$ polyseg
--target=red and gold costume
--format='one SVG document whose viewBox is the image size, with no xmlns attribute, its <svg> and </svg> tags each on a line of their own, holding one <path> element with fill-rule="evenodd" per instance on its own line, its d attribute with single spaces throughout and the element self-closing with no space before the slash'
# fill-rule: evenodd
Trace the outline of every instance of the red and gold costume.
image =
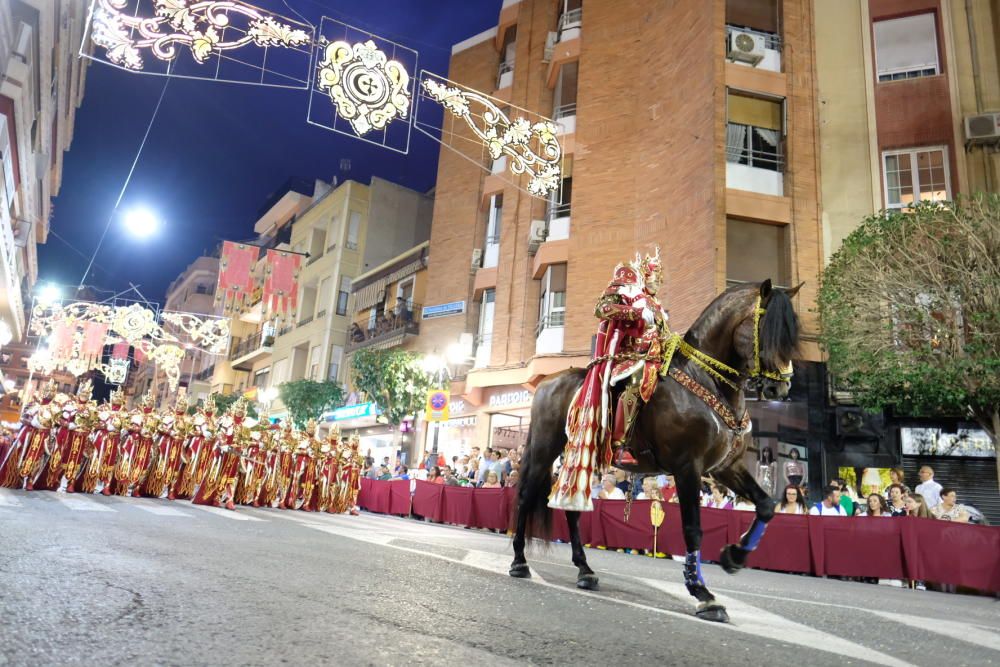
<svg viewBox="0 0 1000 667">
<path fill-rule="evenodd" d="M 185 444 L 191 425 L 186 413 L 188 404 L 185 393 L 180 393 L 177 398 L 173 414 L 166 414 L 157 422 L 157 433 L 155 441 L 155 455 L 148 474 L 140 492 L 144 497 L 159 498 L 172 488 L 180 471 L 181 461 L 181 451 Z"/>
<path fill-rule="evenodd" d="M 174 498 L 185 499 L 193 497 L 196 490 L 204 480 L 214 455 L 215 421 L 214 416 L 215 408 L 214 399 L 209 396 L 190 422 L 191 426 L 190 434 L 181 450 L 181 468 L 171 492 Z"/>
<path fill-rule="evenodd" d="M 244 453 L 240 469 L 240 473 L 236 491 L 236 502 L 245 505 L 259 506 L 258 499 L 268 471 L 266 467 L 265 454 L 270 443 L 272 427 L 265 413 L 261 413 L 258 422 L 250 427 L 250 442 Z"/>
<path fill-rule="evenodd" d="M 143 398 L 138 409 L 130 412 L 122 442 L 115 472 L 114 492 L 118 495 L 126 495 L 131 487 L 133 496 L 138 497 L 143 483 L 148 473 L 154 445 L 153 440 L 159 421 L 159 416 L 153 412 L 153 398 L 151 393 L 147 393 Z"/>
<path fill-rule="evenodd" d="M 58 424 L 55 428 L 54 438 L 50 440 L 45 453 L 47 456 L 31 488 L 35 490 L 57 490 L 61 484 L 65 459 L 67 458 L 70 439 L 74 428 L 75 414 L 79 406 L 76 400 L 64 394 L 58 393 L 52 402 L 58 406 Z"/>
<path fill-rule="evenodd" d="M 268 498 L 262 498 L 261 502 L 267 506 L 277 501 L 279 507 L 283 509 L 290 508 L 287 503 L 290 492 L 294 459 L 294 454 L 298 441 L 290 420 L 286 420 L 283 424 L 278 439 L 276 459 L 274 498 L 267 502 Z"/>
<path fill-rule="evenodd" d="M 91 433 L 96 423 L 96 404 L 91 400 L 92 392 L 92 384 L 90 380 L 86 380 L 79 388 L 76 399 L 77 405 L 68 442 L 66 448 L 66 454 L 63 466 L 63 474 L 67 481 L 66 493 L 74 493 L 80 476 L 83 469 L 85 457 L 90 455 L 92 448 Z"/>
<path fill-rule="evenodd" d="M 241 397 L 232 405 L 227 413 L 219 419 L 217 445 L 219 455 L 213 462 L 202 485 L 196 494 L 193 502 L 197 504 L 219 506 L 224 505 L 227 509 L 234 510 L 236 487 L 244 452 L 251 442 L 250 429 L 244 424 L 247 408 L 247 402 Z"/>
<path fill-rule="evenodd" d="M 321 475 L 321 501 L 318 505 L 318 510 L 337 514 L 340 501 L 339 486 L 339 475 L 343 448 L 339 428 L 334 424 L 327 438 L 326 448 Z"/>
<path fill-rule="evenodd" d="M 360 439 L 358 435 L 354 434 L 348 440 L 347 486 L 345 492 L 346 505 L 345 509 L 354 515 L 358 515 L 357 502 L 358 497 L 361 487 L 361 474 L 364 464 L 364 457 L 360 455 L 359 451 L 360 445 Z"/>
<path fill-rule="evenodd" d="M 0 486 L 8 488 L 20 488 L 28 482 L 33 482 L 41 466 L 42 459 L 47 446 L 47 441 L 51 435 L 51 429 L 57 418 L 57 408 L 53 403 L 57 386 L 51 381 L 44 386 L 39 402 L 30 400 L 25 403 L 21 416 L 21 426 L 6 454 L 6 458 L 0 462 Z"/>
<path fill-rule="evenodd" d="M 110 402 L 96 409 L 94 425 L 90 438 L 90 452 L 78 485 L 78 491 L 86 493 L 93 493 L 100 482 L 103 495 L 111 495 L 111 482 L 116 462 L 121 431 L 124 426 L 127 415 L 123 410 L 124 400 L 124 393 L 119 389 L 111 393 Z"/>
<path fill-rule="evenodd" d="M 292 474 L 286 505 L 289 509 L 302 509 L 306 511 L 310 511 L 310 504 L 315 484 L 316 469 L 313 452 L 313 447 L 315 440 L 316 423 L 311 419 L 304 433 L 300 433 L 297 445 L 294 452 Z"/>
<path fill-rule="evenodd" d="M 267 428 L 262 434 L 261 448 L 262 472 L 256 496 L 251 504 L 255 507 L 273 507 L 278 497 L 279 482 L 280 444 L 282 429 L 278 424 L 269 424 Z"/>
<path fill-rule="evenodd" d="M 656 297 L 662 276 L 658 248 L 655 255 L 617 265 L 611 282 L 596 306 L 595 315 L 601 320 L 596 339 L 595 358 L 588 370 L 582 386 L 572 400 L 567 421 L 568 440 L 563 456 L 563 467 L 549 497 L 549 506 L 559 510 L 591 511 L 591 479 L 594 471 L 606 468 L 611 463 L 613 449 L 618 448 L 622 465 L 636 462 L 625 449 L 640 406 L 651 398 L 656 387 L 662 362 L 661 342 L 667 334 L 667 313 Z M 612 387 L 623 383 L 616 406 L 612 407 Z"/>
</svg>

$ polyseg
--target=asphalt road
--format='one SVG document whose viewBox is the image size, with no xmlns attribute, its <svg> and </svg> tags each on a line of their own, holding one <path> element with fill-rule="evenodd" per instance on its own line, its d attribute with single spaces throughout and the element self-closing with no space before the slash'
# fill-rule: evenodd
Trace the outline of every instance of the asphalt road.
<svg viewBox="0 0 1000 667">
<path fill-rule="evenodd" d="M 241 508 L 236 512 L 199 508 L 188 503 L 0 490 L 0 665 L 208 665 L 469 663 L 506 664 L 830 665 L 861 664 L 948 666 L 1000 664 L 1000 601 L 756 571 L 730 577 L 714 566 L 704 567 L 709 584 L 728 608 L 732 622 L 724 626 L 695 619 L 693 601 L 683 589 L 680 563 L 588 549 L 589 561 L 602 580 L 599 592 L 577 591 L 566 545 L 529 552 L 534 578 L 514 580 L 505 575 L 511 558 L 509 538 L 491 533 L 366 514 L 356 517 Z"/>
</svg>

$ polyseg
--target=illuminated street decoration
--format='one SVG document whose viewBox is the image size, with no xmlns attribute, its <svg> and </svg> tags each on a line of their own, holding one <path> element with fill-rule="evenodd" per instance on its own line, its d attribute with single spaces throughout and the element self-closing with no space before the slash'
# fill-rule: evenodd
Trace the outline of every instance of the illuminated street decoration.
<svg viewBox="0 0 1000 667">
<path fill-rule="evenodd" d="M 507 157 L 507 170 L 516 175 L 527 174 L 529 179 L 526 191 L 535 196 L 544 197 L 560 188 L 562 151 L 557 135 L 558 129 L 551 120 L 543 118 L 534 122 L 523 116 L 512 116 L 500 109 L 502 102 L 482 93 L 444 79 L 433 78 L 425 72 L 421 81 L 421 89 L 426 96 L 442 105 L 448 112 L 464 121 L 482 143 L 489 158 L 494 161 Z"/>
<path fill-rule="evenodd" d="M 406 118 L 410 107 L 409 77 L 402 65 L 395 61 L 388 60 L 386 54 L 380 50 L 372 40 L 352 45 L 342 41 L 333 42 L 325 48 L 323 59 L 319 63 L 317 87 L 328 92 L 335 105 L 340 116 L 348 120 L 358 135 L 364 135 L 373 129 L 382 129 L 396 117 Z"/>
<path fill-rule="evenodd" d="M 179 381 L 180 365 L 187 349 L 196 349 L 212 355 L 224 354 L 227 350 L 230 336 L 229 319 L 176 312 L 160 312 L 159 316 L 151 309 L 136 303 L 125 306 L 79 301 L 63 304 L 34 305 L 29 326 L 31 333 L 52 341 L 52 347 L 33 356 L 32 369 L 48 374 L 60 368 L 78 376 L 95 367 L 109 378 L 118 377 L 128 369 L 128 359 L 116 353 L 107 365 L 93 352 L 95 331 L 104 333 L 100 346 L 113 345 L 121 349 L 134 348 L 136 359 L 147 356 L 166 374 L 171 390 L 176 390 Z"/>
</svg>

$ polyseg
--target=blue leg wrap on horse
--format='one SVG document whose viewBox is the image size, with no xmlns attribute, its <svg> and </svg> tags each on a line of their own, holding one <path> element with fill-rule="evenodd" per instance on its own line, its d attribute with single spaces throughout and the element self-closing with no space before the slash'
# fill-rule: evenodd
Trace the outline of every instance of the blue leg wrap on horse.
<svg viewBox="0 0 1000 667">
<path fill-rule="evenodd" d="M 684 573 L 685 584 L 689 587 L 698 585 L 702 586 L 706 585 L 701 573 L 700 549 L 699 551 L 689 552 L 686 555 Z"/>
<path fill-rule="evenodd" d="M 750 552 L 756 549 L 766 530 L 767 524 L 759 519 L 755 518 L 747 532 L 741 538 L 740 545 L 743 550 Z"/>
</svg>

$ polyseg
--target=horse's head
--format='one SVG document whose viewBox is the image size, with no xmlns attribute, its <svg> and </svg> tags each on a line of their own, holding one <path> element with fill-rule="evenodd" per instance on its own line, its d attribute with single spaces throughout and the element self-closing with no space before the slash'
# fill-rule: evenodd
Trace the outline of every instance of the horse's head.
<svg viewBox="0 0 1000 667">
<path fill-rule="evenodd" d="M 760 395 L 767 400 L 783 399 L 788 396 L 792 375 L 792 359 L 797 349 L 799 336 L 798 319 L 790 300 L 798 291 L 802 285 L 787 291 L 773 288 L 769 279 L 760 284 L 759 293 L 754 297 L 751 311 L 734 331 L 734 342 L 738 355 L 746 362 L 745 375 L 756 387 Z"/>
</svg>

